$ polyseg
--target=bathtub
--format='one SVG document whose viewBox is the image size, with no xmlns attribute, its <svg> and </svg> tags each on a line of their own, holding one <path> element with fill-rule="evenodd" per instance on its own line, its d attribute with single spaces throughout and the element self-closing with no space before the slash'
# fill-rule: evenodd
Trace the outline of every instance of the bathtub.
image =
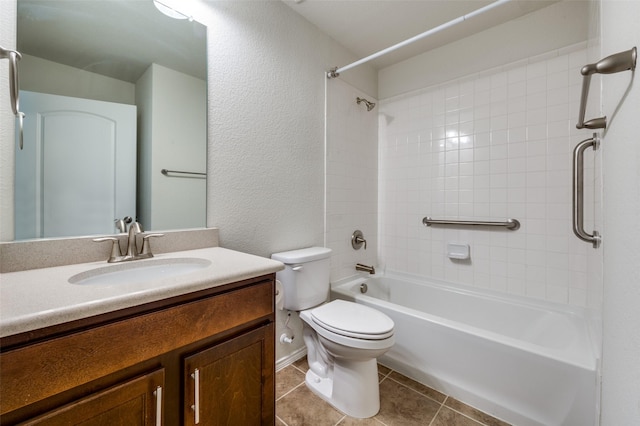
<svg viewBox="0 0 640 426">
<path fill-rule="evenodd" d="M 380 363 L 494 416 L 517 426 L 597 426 L 597 399 L 598 383 L 596 347 L 590 335 L 586 313 L 580 309 L 499 294 L 441 282 L 424 282 L 413 277 L 389 273 L 332 284 L 332 297 L 353 301 L 376 308 L 391 317 L 395 323 L 395 346 L 379 359 Z"/>
</svg>

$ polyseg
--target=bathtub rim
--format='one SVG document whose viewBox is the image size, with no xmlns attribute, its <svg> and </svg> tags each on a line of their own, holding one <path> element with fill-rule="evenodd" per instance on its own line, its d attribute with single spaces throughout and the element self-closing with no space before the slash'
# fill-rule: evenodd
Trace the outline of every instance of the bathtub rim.
<svg viewBox="0 0 640 426">
<path fill-rule="evenodd" d="M 586 354 L 580 353 L 579 357 L 567 356 L 567 352 L 539 345 L 525 340 L 521 340 L 477 327 L 402 306 L 404 312 L 420 318 L 424 318 L 437 324 L 452 328 L 465 333 L 472 331 L 478 335 L 504 345 L 515 347 L 523 347 L 528 351 L 540 356 L 590 371 L 599 371 L 600 357 L 590 319 L 589 310 L 583 307 L 527 298 L 522 296 L 501 293 L 490 289 L 472 287 L 455 283 L 393 271 L 387 271 L 376 274 L 359 274 L 331 283 L 331 299 L 339 298 L 336 294 L 349 298 L 353 301 L 360 297 L 374 305 L 386 306 L 391 305 L 398 306 L 397 304 L 359 293 L 351 291 L 352 286 L 372 278 L 388 278 L 404 280 L 413 284 L 429 286 L 444 290 L 486 299 L 493 299 L 526 307 L 550 311 L 558 314 L 576 317 L 584 321 L 588 348 L 590 352 Z"/>
</svg>

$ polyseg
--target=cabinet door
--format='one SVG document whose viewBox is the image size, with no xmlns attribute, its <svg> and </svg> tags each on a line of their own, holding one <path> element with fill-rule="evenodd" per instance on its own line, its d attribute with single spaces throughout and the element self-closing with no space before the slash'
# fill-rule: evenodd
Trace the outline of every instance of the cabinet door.
<svg viewBox="0 0 640 426">
<path fill-rule="evenodd" d="M 153 425 L 158 426 L 162 424 L 162 392 L 164 385 L 164 368 L 148 374 L 122 383 L 102 391 L 90 395 L 24 423 L 28 425 L 95 425 L 114 426 Z"/>
<path fill-rule="evenodd" d="M 274 359 L 273 355 L 274 337 L 273 323 L 197 353 L 185 359 L 185 425 L 205 425 L 209 426 L 236 425 L 248 426 L 257 425 L 273 425 L 275 421 L 274 410 Z"/>
</svg>

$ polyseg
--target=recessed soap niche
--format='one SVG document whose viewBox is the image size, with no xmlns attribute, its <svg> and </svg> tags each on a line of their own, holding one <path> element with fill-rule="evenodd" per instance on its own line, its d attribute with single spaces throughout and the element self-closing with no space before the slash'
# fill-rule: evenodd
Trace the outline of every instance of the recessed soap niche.
<svg viewBox="0 0 640 426">
<path fill-rule="evenodd" d="M 449 259 L 456 260 L 470 260 L 470 248 L 469 244 L 461 243 L 447 243 L 446 251 Z"/>
</svg>

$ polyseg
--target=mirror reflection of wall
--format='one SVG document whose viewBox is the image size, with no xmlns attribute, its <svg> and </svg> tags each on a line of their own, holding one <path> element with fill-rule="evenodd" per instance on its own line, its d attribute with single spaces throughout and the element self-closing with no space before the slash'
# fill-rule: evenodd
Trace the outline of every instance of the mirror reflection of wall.
<svg viewBox="0 0 640 426">
<path fill-rule="evenodd" d="M 204 227 L 206 223 L 206 175 L 161 174 L 162 169 L 206 173 L 206 28 L 197 22 L 169 18 L 158 11 L 151 0 L 96 0 L 92 1 L 46 0 L 18 0 L 17 45 L 23 56 L 20 66 L 20 89 L 24 91 L 82 103 L 91 100 L 101 105 L 134 109 L 134 132 L 129 134 L 135 149 L 126 156 L 135 158 L 135 170 L 129 177 L 117 166 L 108 166 L 110 158 L 122 157 L 122 149 L 117 153 L 115 139 L 103 136 L 121 125 L 115 122 L 92 130 L 86 123 L 79 130 L 74 124 L 80 122 L 58 108 L 35 104 L 24 121 L 35 130 L 28 131 L 30 148 L 16 153 L 16 175 L 24 177 L 16 181 L 16 219 L 16 239 L 116 233 L 115 221 L 124 216 L 136 217 L 147 230 L 160 230 Z M 131 192 L 133 187 L 134 202 L 124 209 L 115 207 L 113 200 L 118 194 Z M 56 145 L 45 141 L 56 128 L 64 144 Z M 102 178 L 87 175 L 101 169 L 110 183 L 98 186 Z M 63 110 L 86 116 L 87 112 L 75 107 L 64 106 Z M 69 182 L 87 181 L 81 193 Z M 99 226 L 89 226 L 89 217 L 102 220 Z M 81 154 L 98 162 L 93 166 L 81 158 Z M 65 146 L 68 155 L 58 155 L 64 151 L 53 146 Z M 64 171 L 63 176 L 54 175 L 53 170 Z M 92 112 L 97 118 L 109 115 Z"/>
</svg>

